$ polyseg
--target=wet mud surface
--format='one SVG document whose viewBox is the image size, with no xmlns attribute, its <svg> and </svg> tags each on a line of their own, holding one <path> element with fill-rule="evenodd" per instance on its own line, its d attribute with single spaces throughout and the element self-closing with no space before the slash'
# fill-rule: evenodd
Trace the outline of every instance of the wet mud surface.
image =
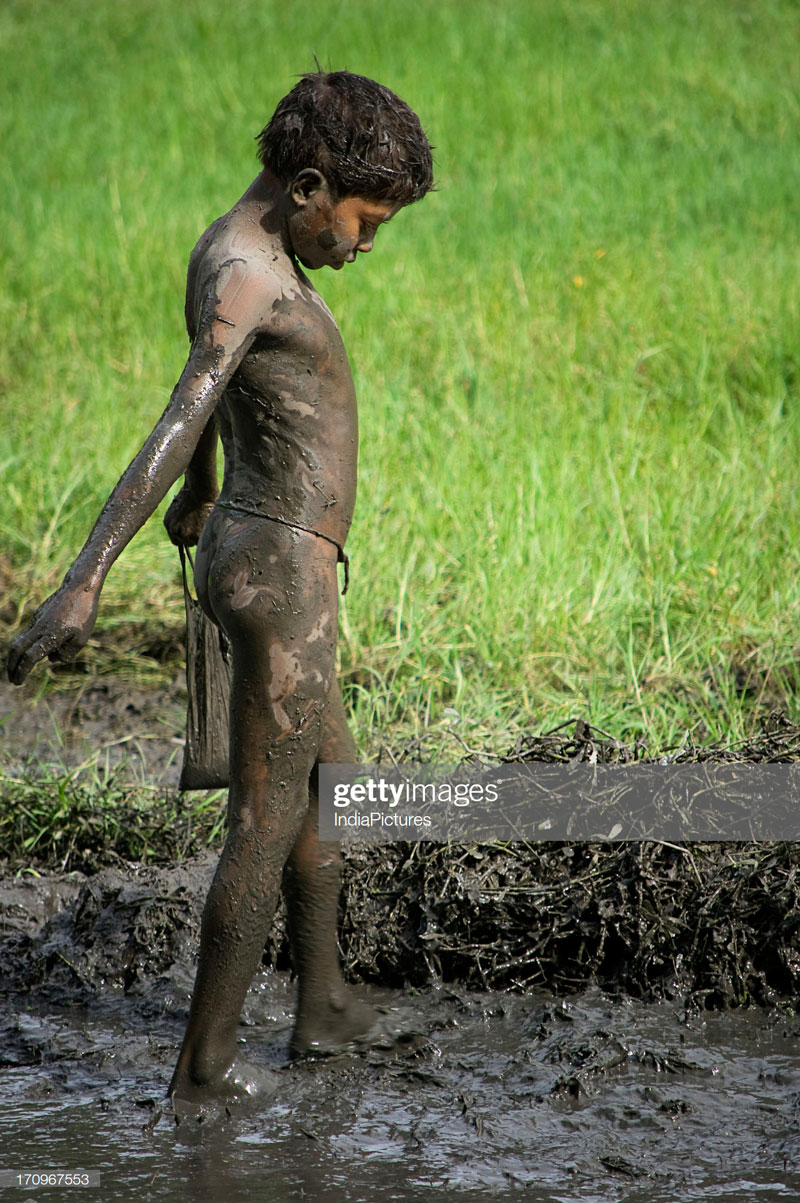
<svg viewBox="0 0 800 1203">
<path fill-rule="evenodd" d="M 248 996 L 239 1036 L 243 1057 L 266 1072 L 267 1086 L 260 1097 L 176 1119 L 164 1101 L 186 1017 L 196 951 L 196 924 L 214 861 L 210 855 L 183 866 L 6 880 L 0 888 L 0 971 L 0 1059 L 3 1083 L 0 1128 L 3 1168 L 84 1168 L 102 1173 L 102 1188 L 87 1194 L 106 1200 L 242 1198 L 353 1200 L 434 1198 L 555 1200 L 794 1199 L 800 1194 L 800 1022 L 788 1007 L 703 1013 L 672 1002 L 647 1003 L 593 989 L 564 998 L 540 993 L 472 992 L 454 985 L 368 993 L 417 1034 L 412 1042 L 303 1064 L 287 1059 L 295 992 L 287 972 L 263 971 Z"/>
<path fill-rule="evenodd" d="M 10 872 L 0 883 L 0 1170 L 85 1169 L 101 1172 L 102 1184 L 79 1195 L 99 1199 L 270 1199 L 369 1200 L 518 1198 L 542 1203 L 792 1199 L 800 1197 L 800 1020 L 796 1016 L 796 887 L 793 849 L 737 850 L 735 855 L 704 860 L 702 850 L 618 850 L 614 861 L 590 846 L 545 849 L 536 864 L 500 848 L 453 853 L 397 847 L 378 864 L 370 847 L 348 864 L 341 945 L 350 977 L 397 987 L 363 989 L 419 1033 L 411 1043 L 319 1061 L 292 1064 L 287 1055 L 295 1002 L 280 916 L 267 949 L 266 964 L 248 996 L 240 1033 L 243 1057 L 263 1070 L 268 1085 L 255 1100 L 176 1118 L 163 1101 L 185 1024 L 195 964 L 199 916 L 216 856 L 146 867 L 113 863 L 93 873 Z M 79 764 L 99 750 L 168 787 L 178 780 L 183 720 L 181 684 L 159 693 L 91 679 L 79 699 L 59 695 L 8 715 L 0 750 L 6 770 L 35 761 Z M 544 975 L 549 990 L 520 972 L 544 941 L 562 978 Z M 3 1190 L 3 1198 L 62 1198 L 63 1190 Z M 723 1010 L 745 988 L 769 1006 Z M 659 945 L 639 938 L 660 914 Z M 696 958 L 680 960 L 685 932 L 693 935 Z M 755 969 L 741 939 L 763 952 Z"/>
</svg>

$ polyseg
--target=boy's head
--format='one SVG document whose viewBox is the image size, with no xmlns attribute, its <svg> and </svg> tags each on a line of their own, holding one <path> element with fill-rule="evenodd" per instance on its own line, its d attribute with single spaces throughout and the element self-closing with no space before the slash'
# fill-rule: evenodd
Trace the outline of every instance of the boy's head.
<svg viewBox="0 0 800 1203">
<path fill-rule="evenodd" d="M 338 200 L 354 196 L 385 202 L 395 209 L 420 199 L 433 188 L 432 151 L 416 115 L 399 97 L 375 81 L 346 71 L 327 73 L 321 71 L 307 74 L 278 105 L 271 120 L 259 135 L 259 159 L 287 187 L 305 168 L 319 171 L 333 194 Z"/>
</svg>

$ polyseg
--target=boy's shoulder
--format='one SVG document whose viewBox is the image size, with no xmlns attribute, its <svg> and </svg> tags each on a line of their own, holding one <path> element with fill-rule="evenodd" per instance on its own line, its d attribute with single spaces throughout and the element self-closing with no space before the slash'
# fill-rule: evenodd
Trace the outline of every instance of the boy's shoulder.
<svg viewBox="0 0 800 1203">
<path fill-rule="evenodd" d="M 276 302 L 289 298 L 298 291 L 299 281 L 291 261 L 277 238 L 267 232 L 248 214 L 236 207 L 217 219 L 204 231 L 190 255 L 187 277 L 186 310 L 190 331 L 211 298 L 221 299 L 227 291 L 243 302 L 245 293 L 250 299 L 247 309 L 260 311 L 264 323 L 268 322 Z"/>
<path fill-rule="evenodd" d="M 269 275 L 279 274 L 288 275 L 291 271 L 291 264 L 278 240 L 266 232 L 250 217 L 243 214 L 235 208 L 217 219 L 201 235 L 191 253 L 189 263 L 189 272 L 201 275 L 206 278 L 217 275 L 222 268 L 234 262 L 251 271 Z"/>
</svg>

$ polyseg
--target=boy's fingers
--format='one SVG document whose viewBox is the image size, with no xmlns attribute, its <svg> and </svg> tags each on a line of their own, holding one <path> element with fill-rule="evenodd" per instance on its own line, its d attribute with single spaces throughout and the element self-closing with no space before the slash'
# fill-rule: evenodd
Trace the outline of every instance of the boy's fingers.
<svg viewBox="0 0 800 1203">
<path fill-rule="evenodd" d="M 20 636 L 13 642 L 9 651 L 7 663 L 7 672 L 9 680 L 13 683 L 17 684 L 21 682 L 20 670 L 22 658 L 26 650 L 27 640 L 24 636 Z"/>
<path fill-rule="evenodd" d="M 182 519 L 168 523 L 165 517 L 164 525 L 171 542 L 176 546 L 192 546 L 197 545 L 199 538 L 198 522 L 192 522 Z"/>
<path fill-rule="evenodd" d="M 53 651 L 56 643 L 56 637 L 51 632 L 38 639 L 34 637 L 31 643 L 31 636 L 21 636 L 12 646 L 8 661 L 8 675 L 11 682 L 15 684 L 21 684 L 35 664 Z"/>
<path fill-rule="evenodd" d="M 9 658 L 9 677 L 12 683 L 19 685 L 23 682 L 32 668 L 42 656 L 37 654 L 38 644 L 33 644 L 29 649 L 19 652 L 13 659 Z"/>
</svg>

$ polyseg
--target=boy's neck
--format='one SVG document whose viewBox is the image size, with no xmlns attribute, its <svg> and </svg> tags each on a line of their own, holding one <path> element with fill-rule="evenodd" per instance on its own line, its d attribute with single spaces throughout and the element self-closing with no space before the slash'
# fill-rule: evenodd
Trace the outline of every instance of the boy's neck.
<svg viewBox="0 0 800 1203">
<path fill-rule="evenodd" d="M 265 167 L 251 184 L 237 203 L 237 208 L 249 210 L 267 234 L 279 236 L 286 250 L 290 253 L 290 245 L 286 222 L 291 207 L 291 203 L 285 189 L 278 178 Z"/>
</svg>

